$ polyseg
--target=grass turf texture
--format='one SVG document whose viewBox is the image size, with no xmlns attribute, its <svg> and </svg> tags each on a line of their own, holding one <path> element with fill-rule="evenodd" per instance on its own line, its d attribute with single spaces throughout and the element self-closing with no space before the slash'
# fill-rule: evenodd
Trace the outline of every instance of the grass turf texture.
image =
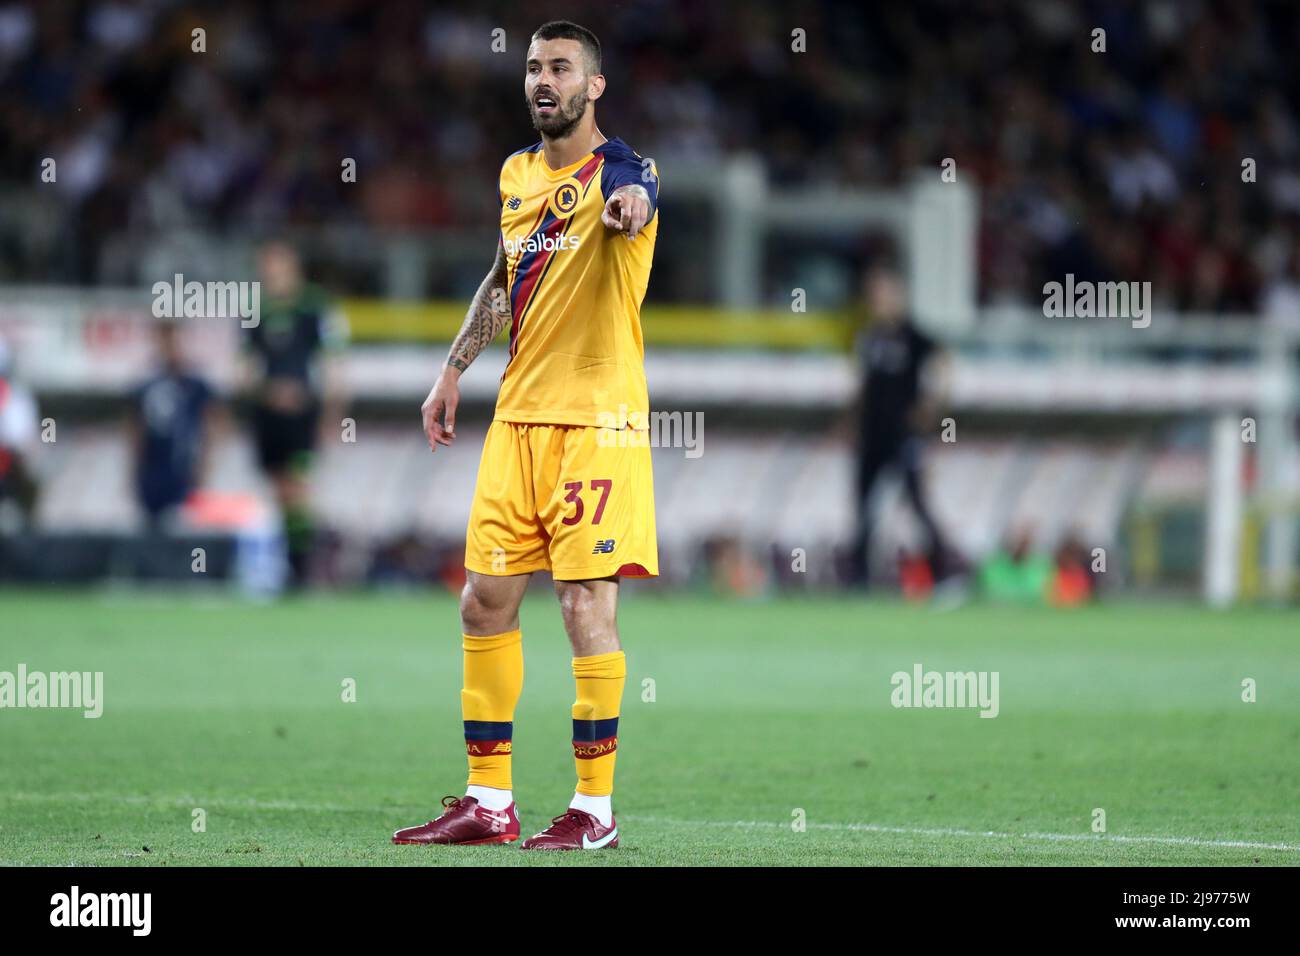
<svg viewBox="0 0 1300 956">
<path fill-rule="evenodd" d="M 200 596 L 0 592 L 0 671 L 104 671 L 104 714 L 95 721 L 69 710 L 0 710 L 0 864 L 144 865 L 1183 864 L 1300 864 L 1296 802 L 1300 787 L 1300 683 L 1294 614 L 1261 609 L 1218 613 L 1180 606 L 1103 606 L 1074 612 L 970 606 L 953 612 L 851 599 L 783 599 L 760 603 L 628 594 L 619 621 L 629 656 L 615 800 L 622 843 L 614 852 L 536 855 L 508 846 L 473 848 L 391 846 L 391 830 L 429 819 L 443 793 L 463 793 L 464 761 L 459 725 L 460 649 L 455 604 L 449 596 L 340 596 L 258 606 Z M 563 809 L 572 790 L 569 653 L 553 597 L 534 590 L 523 607 L 526 685 L 516 718 L 514 776 L 526 836 Z M 984 720 L 973 710 L 894 709 L 889 677 L 916 662 L 935 670 L 999 671 L 1001 714 Z M 1241 681 L 1258 681 L 1258 703 L 1242 703 Z M 1093 808 L 1105 809 L 1108 833 L 1091 833 Z M 341 701 L 344 678 L 356 680 L 356 703 Z M 206 832 L 191 831 L 193 809 L 206 810 Z M 804 833 L 790 827 L 796 807 L 807 813 Z M 654 680 L 654 702 L 643 701 L 645 680 Z M 1233 841 L 1286 846 L 1273 848 L 1230 846 Z"/>
</svg>

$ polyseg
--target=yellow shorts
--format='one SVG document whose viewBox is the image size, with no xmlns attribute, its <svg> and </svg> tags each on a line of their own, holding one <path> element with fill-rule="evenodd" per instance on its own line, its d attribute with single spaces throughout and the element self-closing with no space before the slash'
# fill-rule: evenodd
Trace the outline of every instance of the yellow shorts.
<svg viewBox="0 0 1300 956">
<path fill-rule="evenodd" d="M 513 423 L 494 420 L 489 427 L 480 463 L 466 537 L 465 567 L 473 572 L 505 576 L 549 569 L 556 580 L 583 580 L 613 576 L 650 577 L 658 574 L 652 467 L 646 433 L 582 426 Z"/>
</svg>

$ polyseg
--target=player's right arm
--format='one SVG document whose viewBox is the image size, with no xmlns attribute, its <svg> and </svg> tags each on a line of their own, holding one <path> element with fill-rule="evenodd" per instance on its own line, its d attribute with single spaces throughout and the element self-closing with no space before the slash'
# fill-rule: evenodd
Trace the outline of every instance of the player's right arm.
<svg viewBox="0 0 1300 956">
<path fill-rule="evenodd" d="M 499 243 L 492 268 L 481 284 L 473 300 L 461 329 L 453 343 L 439 376 L 421 408 L 424 431 L 433 452 L 439 444 L 450 445 L 454 439 L 455 414 L 459 401 L 458 379 L 469 365 L 498 335 L 510 319 L 510 308 L 507 290 L 508 272 L 504 250 Z"/>
</svg>

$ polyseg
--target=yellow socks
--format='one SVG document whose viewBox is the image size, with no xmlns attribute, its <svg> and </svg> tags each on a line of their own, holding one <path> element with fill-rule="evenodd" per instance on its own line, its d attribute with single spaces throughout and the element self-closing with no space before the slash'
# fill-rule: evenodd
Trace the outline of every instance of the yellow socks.
<svg viewBox="0 0 1300 956">
<path fill-rule="evenodd" d="M 462 712 L 469 767 L 469 785 L 512 790 L 511 765 L 513 715 L 523 684 L 523 657 L 520 631 L 516 630 L 493 636 L 463 635 L 464 669 L 462 696 Z"/>
<path fill-rule="evenodd" d="M 610 653 L 573 658 L 572 664 L 576 685 L 576 699 L 573 708 L 573 744 L 578 780 L 577 793 L 590 796 L 605 796 L 612 793 L 617 744 L 617 725 L 626 674 L 625 654 L 622 650 Z"/>
<path fill-rule="evenodd" d="M 511 766 L 513 715 L 524 682 L 521 632 L 516 630 L 487 637 L 463 635 L 464 669 L 462 712 L 469 767 L 469 786 L 512 791 Z M 617 725 L 626 674 L 625 653 L 621 651 L 572 659 L 576 688 L 576 698 L 573 708 L 573 740 L 578 794 L 598 797 L 612 794 L 617 742 Z"/>
</svg>

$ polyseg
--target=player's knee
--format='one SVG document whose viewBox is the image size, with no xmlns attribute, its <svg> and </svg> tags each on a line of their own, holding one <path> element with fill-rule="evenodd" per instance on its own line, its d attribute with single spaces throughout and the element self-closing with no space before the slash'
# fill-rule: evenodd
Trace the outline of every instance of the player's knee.
<svg viewBox="0 0 1300 956">
<path fill-rule="evenodd" d="M 468 632 L 480 632 L 493 615 L 491 608 L 478 593 L 472 583 L 467 583 L 461 592 L 460 607 L 460 614 L 464 630 Z"/>
<path fill-rule="evenodd" d="M 561 584 L 558 588 L 559 601 L 566 629 L 569 634 L 588 633 L 613 623 L 604 619 L 609 616 L 605 602 L 601 601 L 590 589 L 579 584 Z"/>
<path fill-rule="evenodd" d="M 466 583 L 461 595 L 460 612 L 464 632 L 483 634 L 502 633 L 510 629 L 513 621 L 514 609 L 491 593 L 488 589 L 477 587 L 473 581 Z"/>
</svg>

